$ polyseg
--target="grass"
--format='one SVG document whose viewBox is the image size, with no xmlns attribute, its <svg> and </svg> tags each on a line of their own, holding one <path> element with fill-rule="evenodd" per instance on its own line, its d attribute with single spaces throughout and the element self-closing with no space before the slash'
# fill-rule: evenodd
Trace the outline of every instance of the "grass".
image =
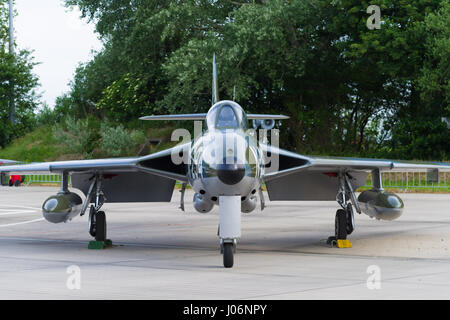
<svg viewBox="0 0 450 320">
<path fill-rule="evenodd" d="M 439 183 L 432 183 L 427 181 L 427 176 L 426 172 L 408 172 L 408 183 L 407 181 L 406 174 L 400 173 L 393 173 L 384 175 L 382 185 L 385 190 L 390 192 L 399 193 L 405 192 L 410 193 L 450 193 L 450 172 L 445 173 L 440 171 L 439 178 Z M 360 187 L 357 191 L 359 192 L 372 189 L 371 175 L 369 174 L 366 181 L 366 186 Z"/>
<path fill-rule="evenodd" d="M 52 126 L 42 126 L 27 134 L 19 138 L 14 140 L 11 144 L 4 148 L 0 148 L 0 158 L 21 161 L 28 163 L 33 162 L 40 162 L 66 160 L 84 159 L 81 154 L 70 154 L 65 151 L 67 149 L 64 145 L 59 145 L 53 135 Z M 178 143 L 170 140 L 173 127 L 164 127 L 160 128 L 148 128 L 144 130 L 146 137 L 161 139 L 161 144 L 148 148 L 149 153 L 157 152 L 176 145 Z M 129 156 L 136 156 L 143 144 L 134 148 Z M 101 152 L 97 155 L 102 158 Z"/>
<path fill-rule="evenodd" d="M 445 193 L 450 193 L 450 186 L 448 187 L 442 187 L 438 188 L 434 187 L 417 187 L 403 188 L 389 187 L 383 186 L 384 190 L 395 193 Z M 356 192 L 360 192 L 373 189 L 370 187 L 364 186 L 366 187 L 361 187 L 356 190 Z"/>
<path fill-rule="evenodd" d="M 53 137 L 51 126 L 43 126 L 29 133 L 22 137 L 15 140 L 8 146 L 6 148 L 0 149 L 0 158 L 29 162 L 51 161 L 57 158 L 60 154 L 59 149 Z"/>
</svg>

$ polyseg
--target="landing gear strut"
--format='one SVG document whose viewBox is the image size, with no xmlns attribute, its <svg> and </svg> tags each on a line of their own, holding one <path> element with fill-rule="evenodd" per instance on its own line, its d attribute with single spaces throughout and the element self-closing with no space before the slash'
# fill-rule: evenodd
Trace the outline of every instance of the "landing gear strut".
<svg viewBox="0 0 450 320">
<path fill-rule="evenodd" d="M 342 209 L 337 210 L 335 218 L 335 236 L 328 239 L 328 243 L 336 243 L 338 247 L 351 247 L 351 242 L 347 240 L 347 235 L 349 235 L 354 231 L 355 227 L 354 214 L 353 210 L 353 206 L 355 207 L 358 213 L 361 213 L 358 203 L 351 184 L 349 180 L 350 177 L 348 173 L 339 173 L 338 177 L 339 181 L 339 189 L 336 198 L 337 201 L 342 208 Z"/>
<path fill-rule="evenodd" d="M 92 178 L 94 179 L 90 186 L 85 202 L 82 209 L 81 215 L 84 215 L 85 212 L 89 203 L 94 202 L 90 207 L 89 212 L 89 218 L 88 222 L 89 228 L 89 234 L 96 239 L 92 241 L 88 244 L 90 249 L 100 249 L 108 247 L 112 245 L 111 241 L 107 239 L 107 231 L 106 216 L 104 211 L 100 211 L 100 209 L 106 201 L 106 198 L 102 190 L 102 175 L 97 174 Z"/>
</svg>

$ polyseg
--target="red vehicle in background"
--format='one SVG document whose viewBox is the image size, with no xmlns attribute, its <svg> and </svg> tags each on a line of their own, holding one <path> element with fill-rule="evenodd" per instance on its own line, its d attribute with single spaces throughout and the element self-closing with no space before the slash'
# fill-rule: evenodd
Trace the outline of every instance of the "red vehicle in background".
<svg viewBox="0 0 450 320">
<path fill-rule="evenodd" d="M 24 176 L 16 175 L 11 175 L 10 178 L 9 182 L 9 186 L 20 186 L 20 185 L 24 180 L 25 177 Z"/>
<path fill-rule="evenodd" d="M 18 186 L 25 180 L 25 176 L 17 175 L 13 175 L 9 176 L 9 180 L 8 177 L 3 172 L 0 176 L 0 185 L 5 185 L 14 186 Z M 8 165 L 20 163 L 19 161 L 0 159 L 0 166 L 3 165 Z"/>
</svg>

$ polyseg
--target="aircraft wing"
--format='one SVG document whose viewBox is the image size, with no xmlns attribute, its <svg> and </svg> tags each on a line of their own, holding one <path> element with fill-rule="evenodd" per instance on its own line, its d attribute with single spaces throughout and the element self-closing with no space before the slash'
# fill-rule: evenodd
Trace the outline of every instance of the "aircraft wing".
<svg viewBox="0 0 450 320">
<path fill-rule="evenodd" d="M 71 175 L 73 187 L 82 190 L 86 195 L 94 174 L 102 174 L 104 178 L 104 191 L 108 202 L 137 202 L 170 201 L 176 180 L 186 182 L 187 178 L 186 168 L 184 164 L 175 164 L 171 159 L 172 154 L 188 154 L 189 143 L 142 157 L 66 161 L 48 162 L 20 165 L 0 166 L 0 173 L 15 174 L 34 174 L 67 173 Z"/>
<path fill-rule="evenodd" d="M 20 163 L 19 161 L 11 160 L 4 159 L 0 159 L 0 166 L 5 165 L 10 165 Z"/>
<path fill-rule="evenodd" d="M 343 171 L 347 172 L 351 177 L 350 181 L 354 190 L 366 184 L 366 178 L 371 171 L 377 169 L 381 171 L 402 171 L 435 170 L 450 171 L 450 163 L 406 161 L 399 161 L 380 159 L 346 158 L 342 157 L 327 157 L 305 156 L 270 146 L 262 146 L 263 151 L 267 158 L 272 158 L 271 163 L 266 164 L 264 179 L 270 200 L 335 200 L 338 188 L 338 180 L 337 173 Z"/>
</svg>

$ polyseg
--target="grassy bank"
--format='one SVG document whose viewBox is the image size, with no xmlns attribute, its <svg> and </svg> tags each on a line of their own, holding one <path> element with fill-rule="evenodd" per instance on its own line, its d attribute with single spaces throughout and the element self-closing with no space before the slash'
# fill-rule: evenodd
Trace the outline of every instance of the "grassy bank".
<svg viewBox="0 0 450 320">
<path fill-rule="evenodd" d="M 0 158 L 9 159 L 27 162 L 31 162 L 50 161 L 54 160 L 62 155 L 62 153 L 53 136 L 51 126 L 43 126 L 29 133 L 22 137 L 15 140 L 9 145 L 6 148 L 0 149 Z"/>
<path fill-rule="evenodd" d="M 113 157 L 110 152 L 114 147 L 109 148 L 102 147 L 102 140 L 100 138 L 92 143 L 95 147 L 89 157 L 81 152 L 72 153 L 73 148 L 72 141 L 63 142 L 59 141 L 52 126 L 42 126 L 18 139 L 14 140 L 11 144 L 4 148 L 0 149 L 0 158 L 22 161 L 27 163 L 32 162 L 37 162 L 67 160 L 73 160 L 95 158 Z M 177 143 L 170 141 L 171 134 L 174 129 L 171 127 L 164 127 L 160 128 L 150 128 L 142 129 L 142 138 L 130 147 L 129 151 L 125 154 L 119 156 L 136 156 L 138 153 L 145 154 L 156 152 L 173 146 Z M 160 144 L 153 144 L 149 143 L 148 139 L 159 140 Z M 132 129 L 124 129 L 124 133 L 132 133 Z"/>
</svg>

